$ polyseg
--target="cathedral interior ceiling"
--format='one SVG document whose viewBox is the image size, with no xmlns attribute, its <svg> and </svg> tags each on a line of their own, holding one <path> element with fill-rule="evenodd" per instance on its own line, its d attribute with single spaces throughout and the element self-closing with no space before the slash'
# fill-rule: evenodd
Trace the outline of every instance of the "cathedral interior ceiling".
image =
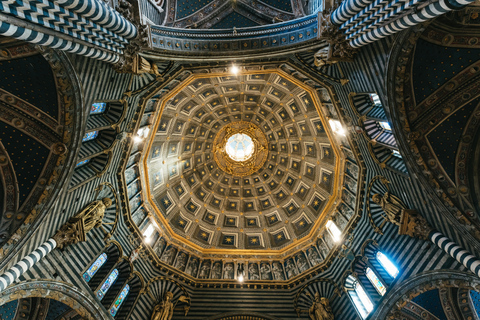
<svg viewBox="0 0 480 320">
<path fill-rule="evenodd" d="M 213 69 L 191 75 L 167 95 L 153 94 L 146 106 L 157 110 L 149 139 L 145 144 L 141 171 L 128 169 L 125 174 L 126 181 L 134 181 L 138 175 L 142 179 L 128 186 L 132 221 L 138 225 L 147 211 L 154 215 L 163 233 L 152 246 L 158 263 L 172 266 L 188 274 L 187 261 L 203 259 L 210 261 L 238 258 L 247 259 L 253 263 L 278 260 L 288 269 L 293 264 L 296 270 L 277 280 L 287 280 L 326 261 L 335 245 L 324 226 L 329 218 L 342 230 L 348 229 L 352 224 L 356 204 L 357 182 L 360 170 L 352 147 L 346 139 L 341 142 L 332 134 L 326 114 L 336 113 L 333 100 L 327 87 L 302 76 L 294 77 L 280 67 L 263 69 L 253 65 L 235 76 L 224 69 Z M 229 137 L 241 132 L 253 138 L 256 145 L 252 157 L 257 163 L 229 161 L 226 153 Z M 133 196 L 142 188 L 146 188 L 147 205 L 140 207 L 141 199 Z M 146 228 L 140 224 L 139 229 Z"/>
<path fill-rule="evenodd" d="M 4 73 L 0 80 L 0 125 L 2 132 L 0 144 L 0 191 L 2 216 L 0 222 L 0 243 L 9 242 L 2 250 L 2 255 L 10 251 L 15 243 L 27 232 L 28 226 L 18 228 L 27 220 L 29 226 L 52 194 L 59 191 L 52 188 L 54 184 L 62 183 L 63 179 L 58 180 L 73 142 L 72 136 L 75 126 L 73 121 L 76 117 L 69 113 L 75 107 L 74 85 L 66 75 L 60 56 L 48 50 L 42 54 L 28 44 L 8 41 L 1 39 L 0 44 L 1 49 L 0 66 Z"/>
<path fill-rule="evenodd" d="M 455 216 L 461 223 L 472 226 L 480 224 L 478 216 L 478 191 L 472 178 L 478 169 L 466 154 L 478 154 L 478 141 L 480 113 L 479 87 L 480 51 L 475 45 L 478 34 L 470 32 L 453 29 L 449 35 L 443 35 L 444 23 L 436 22 L 428 26 L 416 43 L 414 50 L 410 51 L 406 69 L 413 79 L 404 83 L 405 112 L 410 132 L 409 137 L 415 141 L 416 150 L 422 159 L 416 163 L 426 167 L 422 170 L 435 190 L 442 190 L 442 198 Z M 471 229 L 475 237 L 480 236 L 475 229 Z M 444 36 L 442 42 L 437 41 L 440 34 Z M 465 47 L 465 43 L 471 43 L 470 47 Z M 422 54 L 429 51 L 429 55 Z"/>
<path fill-rule="evenodd" d="M 168 11 L 166 26 L 181 28 L 208 29 L 230 29 L 234 27 L 240 28 L 256 26 L 291 20 L 303 16 L 304 14 L 302 6 L 297 0 L 273 0 L 251 1 L 239 0 L 239 1 L 205 0 L 198 1 L 190 0 L 178 0 L 167 3 Z"/>
</svg>

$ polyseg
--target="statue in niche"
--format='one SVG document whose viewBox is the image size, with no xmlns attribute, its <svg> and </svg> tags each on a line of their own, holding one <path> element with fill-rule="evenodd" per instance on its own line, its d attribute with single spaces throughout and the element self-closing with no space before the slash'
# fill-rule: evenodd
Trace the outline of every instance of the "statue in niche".
<svg viewBox="0 0 480 320">
<path fill-rule="evenodd" d="M 307 270 L 308 270 L 309 266 L 307 260 L 306 260 L 304 255 L 303 254 L 299 254 L 295 257 L 297 258 L 297 263 L 299 271 L 299 272 L 303 272 Z"/>
<path fill-rule="evenodd" d="M 173 292 L 166 292 L 164 296 L 162 301 L 154 307 L 153 313 L 150 320 L 171 320 L 173 316 L 174 308 L 178 302 L 182 302 L 189 303 L 189 298 L 185 296 L 180 296 L 177 302 L 173 303 L 172 299 L 173 299 Z M 189 306 L 184 307 L 186 313 L 188 312 Z"/>
<path fill-rule="evenodd" d="M 234 277 L 234 267 L 232 263 L 227 263 L 226 265 L 225 263 L 224 275 L 224 279 L 233 279 Z"/>
<path fill-rule="evenodd" d="M 312 320 L 334 320 L 334 316 L 328 299 L 324 297 L 320 297 L 320 293 L 316 293 L 315 295 L 315 299 L 312 306 L 310 307 L 309 311 L 309 315 Z"/>
<path fill-rule="evenodd" d="M 202 279 L 207 279 L 209 275 L 210 269 L 210 262 L 208 261 L 204 261 L 201 266 L 200 271 L 199 278 Z"/>
<path fill-rule="evenodd" d="M 155 306 L 154 309 L 151 319 L 152 320 L 171 320 L 173 316 L 174 305 L 172 301 L 174 295 L 170 292 L 166 292 L 164 296 L 163 301 Z"/>
<path fill-rule="evenodd" d="M 162 253 L 166 246 L 166 242 L 162 237 L 157 243 L 155 246 L 154 251 L 159 255 L 157 256 L 161 256 Z"/>
<path fill-rule="evenodd" d="M 86 206 L 83 210 L 74 217 L 76 219 L 83 219 L 83 227 L 85 234 L 94 228 L 102 226 L 102 221 L 104 217 L 105 210 L 112 205 L 112 200 L 109 198 L 102 198 L 101 200 L 97 200 L 92 202 Z"/>
<path fill-rule="evenodd" d="M 170 264 L 172 263 L 176 253 L 176 249 L 173 247 L 169 247 L 162 256 L 161 259 L 164 263 Z"/>
<path fill-rule="evenodd" d="M 416 210 L 408 209 L 404 203 L 399 198 L 387 191 L 382 197 L 380 194 L 374 194 L 371 199 L 382 208 L 386 215 L 385 219 L 390 222 L 398 226 L 399 226 L 399 234 L 419 238 L 423 240 L 428 240 L 430 234 L 433 229 L 426 220 Z M 385 179 L 382 183 L 386 184 L 389 182 Z"/>
<path fill-rule="evenodd" d="M 260 275 L 262 280 L 271 280 L 271 268 L 269 264 L 267 263 L 261 263 L 260 271 Z"/>
<path fill-rule="evenodd" d="M 340 230 L 344 231 L 348 223 L 344 217 L 338 212 L 337 212 L 334 217 L 334 221 L 337 226 L 338 226 Z"/>
<path fill-rule="evenodd" d="M 284 273 L 283 275 L 283 270 L 281 264 L 278 262 L 273 262 L 272 266 L 272 270 L 275 277 L 275 280 L 285 280 Z"/>
<path fill-rule="evenodd" d="M 401 217 L 406 207 L 400 199 L 387 191 L 382 197 L 380 194 L 374 194 L 372 197 L 373 202 L 379 205 L 385 213 L 388 221 L 396 225 L 400 226 Z"/>
<path fill-rule="evenodd" d="M 322 260 L 319 256 L 315 249 L 311 247 L 307 251 L 307 255 L 310 262 L 313 266 L 320 264 L 322 261 Z"/>
<path fill-rule="evenodd" d="M 252 264 L 249 264 L 249 279 L 252 280 L 259 280 L 259 272 L 258 267 L 256 263 Z"/>
<path fill-rule="evenodd" d="M 287 275 L 289 279 L 290 279 L 297 275 L 298 273 L 298 272 L 294 264 L 293 263 L 292 259 L 288 259 L 290 260 L 287 260 L 285 270 L 286 268 Z"/>
<path fill-rule="evenodd" d="M 216 261 L 218 262 L 215 262 L 212 268 L 212 272 L 211 277 L 213 279 L 221 279 L 222 271 L 222 265 L 220 261 Z"/>
<path fill-rule="evenodd" d="M 184 270 L 186 265 L 187 255 L 183 252 L 181 252 L 178 256 L 175 264 L 175 268 L 179 269 L 183 271 Z"/>
<path fill-rule="evenodd" d="M 191 259 L 187 267 L 187 268 L 186 272 L 191 275 L 195 277 L 197 273 L 198 269 L 198 260 L 194 258 L 192 259 Z"/>
</svg>

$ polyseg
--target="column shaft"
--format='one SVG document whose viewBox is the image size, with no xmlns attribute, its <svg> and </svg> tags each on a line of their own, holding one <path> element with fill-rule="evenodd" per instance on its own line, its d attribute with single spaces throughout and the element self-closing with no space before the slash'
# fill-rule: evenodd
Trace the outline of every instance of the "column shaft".
<svg viewBox="0 0 480 320">
<path fill-rule="evenodd" d="M 45 242 L 41 245 L 35 250 L 21 260 L 16 264 L 9 269 L 2 275 L 0 277 L 0 293 L 7 287 L 15 281 L 28 270 L 39 261 L 54 249 L 57 245 L 56 241 L 51 238 Z"/>
<path fill-rule="evenodd" d="M 479 277 L 480 277 L 480 260 L 467 251 L 462 248 L 457 244 L 441 233 L 437 231 L 431 232 L 429 237 L 431 241 L 471 271 Z"/>
</svg>

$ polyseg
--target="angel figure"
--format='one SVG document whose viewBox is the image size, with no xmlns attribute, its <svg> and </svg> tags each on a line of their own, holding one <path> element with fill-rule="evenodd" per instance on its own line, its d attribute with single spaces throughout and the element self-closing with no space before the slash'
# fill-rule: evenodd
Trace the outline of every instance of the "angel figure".
<svg viewBox="0 0 480 320">
<path fill-rule="evenodd" d="M 315 299 L 312 306 L 310 307 L 309 311 L 309 315 L 312 320 L 334 320 L 334 316 L 328 299 L 324 297 L 320 297 L 319 293 L 315 293 Z"/>
</svg>

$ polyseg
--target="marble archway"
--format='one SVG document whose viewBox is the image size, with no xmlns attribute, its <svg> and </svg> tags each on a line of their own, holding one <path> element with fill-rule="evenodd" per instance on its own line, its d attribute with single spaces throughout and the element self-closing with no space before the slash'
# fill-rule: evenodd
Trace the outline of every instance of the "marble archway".
<svg viewBox="0 0 480 320">
<path fill-rule="evenodd" d="M 72 285 L 67 283 L 48 280 L 38 280 L 34 281 L 25 281 L 14 285 L 6 289 L 0 296 L 0 306 L 14 300 L 29 298 L 45 298 L 58 301 L 68 306 L 84 319 L 87 320 L 106 320 L 110 319 L 106 313 L 101 310 L 98 304 L 80 290 Z"/>
</svg>

